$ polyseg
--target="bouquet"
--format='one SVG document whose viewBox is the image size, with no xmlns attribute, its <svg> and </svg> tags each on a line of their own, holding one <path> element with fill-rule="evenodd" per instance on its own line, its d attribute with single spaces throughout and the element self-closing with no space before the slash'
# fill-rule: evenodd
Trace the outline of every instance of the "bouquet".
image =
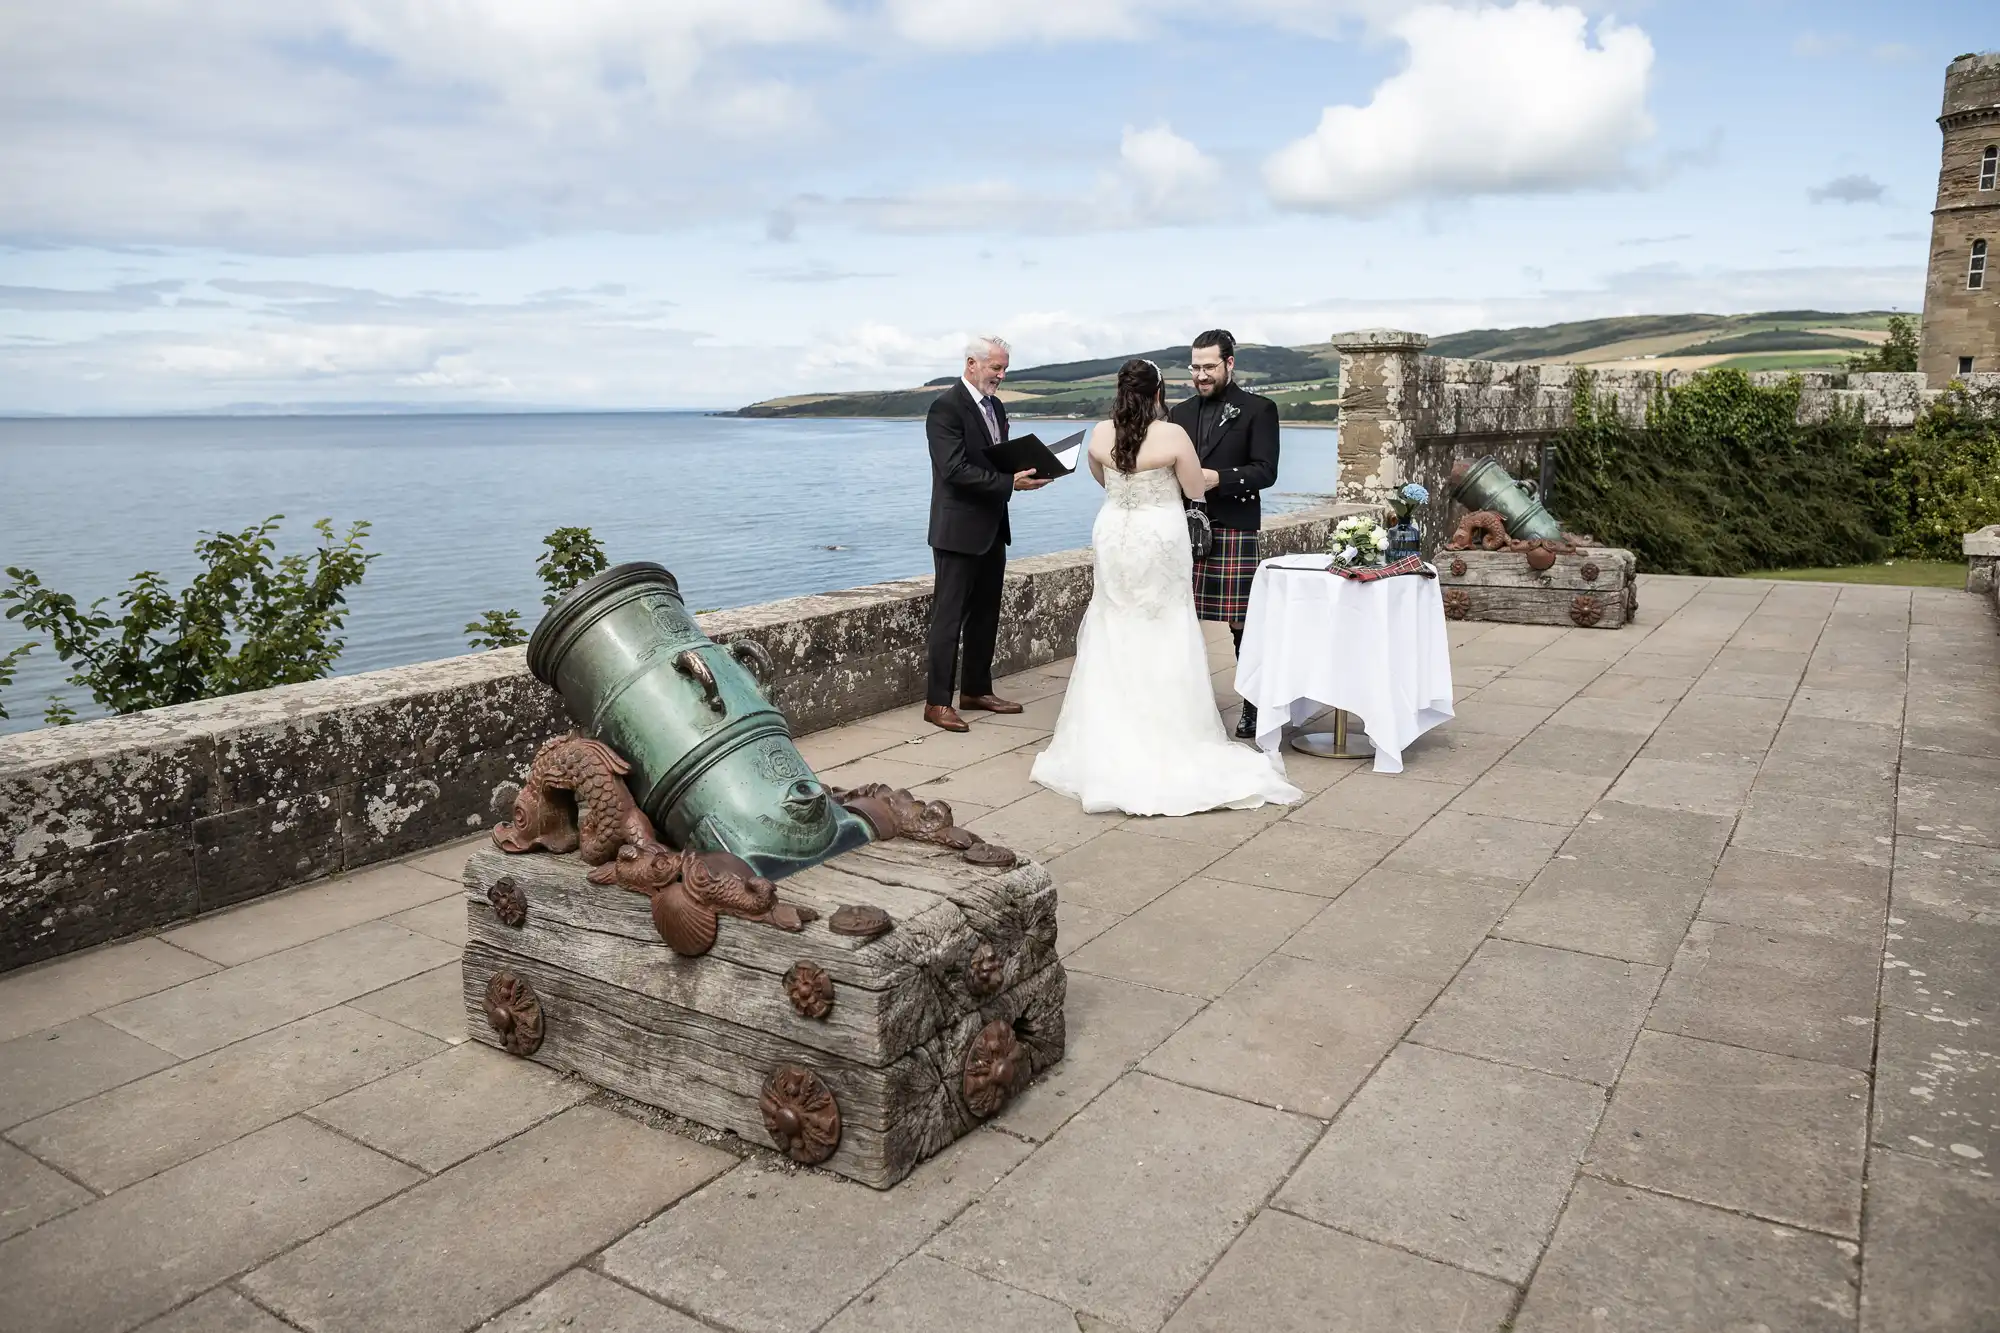
<svg viewBox="0 0 2000 1333">
<path fill-rule="evenodd" d="M 1389 535 L 1374 519 L 1359 514 L 1339 520 L 1335 527 L 1332 545 L 1332 564 L 1343 566 L 1375 565 L 1381 563 L 1390 544 Z"/>
<path fill-rule="evenodd" d="M 1415 508 L 1428 502 L 1429 496 L 1427 489 L 1418 483 L 1412 482 L 1403 486 L 1389 501 L 1396 513 L 1399 524 L 1408 524 L 1412 513 Z"/>
</svg>

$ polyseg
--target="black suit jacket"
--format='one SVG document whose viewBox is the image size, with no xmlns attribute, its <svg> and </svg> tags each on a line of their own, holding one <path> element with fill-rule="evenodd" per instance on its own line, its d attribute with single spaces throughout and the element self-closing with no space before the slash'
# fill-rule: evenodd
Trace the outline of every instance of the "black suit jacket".
<svg viewBox="0 0 2000 1333">
<path fill-rule="evenodd" d="M 1274 400 L 1248 392 L 1232 381 L 1225 392 L 1225 403 L 1237 407 L 1237 413 L 1205 442 L 1197 433 L 1197 413 L 1202 400 L 1199 393 L 1173 406 L 1167 417 L 1194 438 L 1203 466 L 1219 472 L 1219 485 L 1206 496 L 1206 509 L 1213 527 L 1256 532 L 1261 526 L 1260 492 L 1276 483 L 1279 458 L 1279 416 Z"/>
<path fill-rule="evenodd" d="M 1013 475 L 996 469 L 986 460 L 990 439 L 979 405 L 961 380 L 938 394 L 927 413 L 926 432 L 933 473 L 928 544 L 938 550 L 978 556 L 1011 541 L 1008 507 L 1013 491 Z M 995 410 L 1002 441 L 1007 438 L 1008 425 L 1005 409 L 996 399 Z"/>
</svg>

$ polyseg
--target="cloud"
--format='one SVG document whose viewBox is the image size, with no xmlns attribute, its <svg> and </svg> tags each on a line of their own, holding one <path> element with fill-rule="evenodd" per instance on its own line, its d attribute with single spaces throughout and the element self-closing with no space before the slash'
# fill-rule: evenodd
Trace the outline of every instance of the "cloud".
<svg viewBox="0 0 2000 1333">
<path fill-rule="evenodd" d="M 1071 234 L 1213 220 L 1235 201 L 1220 188 L 1225 174 L 1222 165 L 1163 123 L 1144 129 L 1124 128 L 1117 161 L 1098 172 L 1093 182 L 1068 190 L 1055 185 L 1031 186 L 1006 178 L 951 182 L 899 195 L 856 197 L 838 201 L 800 199 L 791 211 L 815 210 L 872 228 L 900 232 L 1003 231 L 1048 234 Z"/>
<path fill-rule="evenodd" d="M 1264 166 L 1272 200 L 1287 208 L 1368 214 L 1409 199 L 1566 190 L 1630 179 L 1629 153 L 1653 133 L 1645 102 L 1654 55 L 1651 41 L 1642 30 L 1604 18 L 1596 26 L 1594 45 L 1582 10 L 1522 0 L 1508 8 L 1424 5 L 1391 22 L 1390 30 L 1409 47 L 1407 66 L 1381 84 L 1366 106 L 1329 106 L 1314 132 L 1280 149 Z"/>
<path fill-rule="evenodd" d="M 0 309 L 45 312 L 130 312 L 164 307 L 169 304 L 165 298 L 180 291 L 185 284 L 175 279 L 149 282 L 120 284 L 107 289 L 89 290 L 58 289 L 26 286 L 0 286 Z"/>
<path fill-rule="evenodd" d="M 1159 9 L 1133 0 L 1063 0 L 1059 4 L 1036 0 L 887 0 L 885 11 L 891 30 L 907 40 L 934 47 L 978 48 L 1020 43 L 1090 40 L 1136 40 L 1150 34 L 1150 20 Z"/>
<path fill-rule="evenodd" d="M 1885 185 L 1864 174 L 1849 174 L 1833 178 L 1820 185 L 1809 188 L 1807 192 L 1809 199 L 1816 204 L 1831 202 L 1846 204 L 1881 202 L 1885 193 Z"/>
<path fill-rule="evenodd" d="M 74 0 L 63 4 L 7 6 L 0 33 L 0 179 L 34 186 L 9 190 L 0 211 L 0 240 L 47 244 L 221 246 L 282 253 L 499 243 L 558 230 L 649 226 L 741 206 L 755 190 L 741 146 L 745 138 L 785 142 L 818 114 L 807 92 L 745 66 L 746 53 L 837 40 L 852 24 L 838 0 L 576 0 L 563 4 L 399 0 Z"/>
<path fill-rule="evenodd" d="M 1128 192 L 1138 212 L 1151 219 L 1168 219 L 1189 214 L 1201 215 L 1212 211 L 1222 175 L 1221 165 L 1163 123 L 1145 130 L 1124 129 L 1120 149 L 1120 168 L 1110 187 L 1116 195 Z"/>
</svg>

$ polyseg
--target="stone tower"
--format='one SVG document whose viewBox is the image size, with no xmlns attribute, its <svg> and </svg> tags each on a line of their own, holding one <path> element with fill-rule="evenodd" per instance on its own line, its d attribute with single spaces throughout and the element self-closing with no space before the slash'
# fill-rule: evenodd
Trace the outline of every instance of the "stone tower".
<svg viewBox="0 0 2000 1333">
<path fill-rule="evenodd" d="M 2000 53 L 1959 56 L 1947 68 L 1940 126 L 1944 140 L 1925 296 L 1920 365 L 1934 388 L 1963 373 L 2000 371 Z"/>
</svg>

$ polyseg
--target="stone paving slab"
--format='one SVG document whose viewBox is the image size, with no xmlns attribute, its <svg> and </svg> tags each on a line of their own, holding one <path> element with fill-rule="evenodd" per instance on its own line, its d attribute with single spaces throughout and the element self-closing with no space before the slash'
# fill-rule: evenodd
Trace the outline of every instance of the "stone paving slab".
<svg viewBox="0 0 2000 1333">
<path fill-rule="evenodd" d="M 298 888 L 252 902 L 164 933 L 161 938 L 196 955 L 227 966 L 315 940 L 339 930 L 453 895 L 453 886 L 411 866 L 392 864 Z"/>
<path fill-rule="evenodd" d="M 1567 772 L 1504 761 L 1490 769 L 1450 803 L 1450 809 L 1460 813 L 1498 816 L 1537 823 L 1574 827 L 1604 794 L 1611 781 L 1603 774 Z"/>
<path fill-rule="evenodd" d="M 704 1333 L 705 1326 L 622 1285 L 587 1270 L 572 1270 L 547 1288 L 480 1327 L 481 1333 Z"/>
<path fill-rule="evenodd" d="M 1631 869 L 1606 859 L 1585 860 L 1560 852 L 1517 899 L 1493 934 L 1503 938 L 1663 967 L 1672 962 L 1689 924 L 1709 887 L 1706 878 Z"/>
<path fill-rule="evenodd" d="M 738 1167 L 610 1247 L 600 1261 L 605 1273 L 709 1322 L 746 1333 L 796 1333 L 819 1328 L 1028 1156 L 1030 1146 L 1001 1134 L 975 1131 L 921 1166 L 892 1192 L 880 1192 L 817 1173 L 768 1170 L 753 1162 Z"/>
<path fill-rule="evenodd" d="M 735 1160 L 718 1150 L 654 1131 L 605 1109 L 579 1106 L 320 1235 L 303 1246 L 248 1275 L 242 1285 L 254 1298 L 318 1333 L 373 1333 L 388 1310 L 405 1333 L 460 1330 L 511 1304 L 730 1166 Z"/>
<path fill-rule="evenodd" d="M 1196 877 L 1175 888 L 1124 919 L 1069 957 L 1070 968 L 1131 981 L 1211 999 L 1232 987 L 1255 964 L 1276 949 L 1326 905 L 1320 898 Z"/>
<path fill-rule="evenodd" d="M 1145 1059 L 1142 1069 L 1165 1078 L 1283 1110 L 1329 1120 L 1430 1003 L 1436 991 L 1430 983 L 1374 976 L 1364 972 L 1331 968 L 1301 959 L 1272 954 Z"/>
<path fill-rule="evenodd" d="M 7 1076 L 0 1080 L 0 1129 L 12 1127 L 45 1112 L 68 1105 L 176 1063 L 173 1055 L 94 1019 L 84 1018 L 0 1044 L 0 1069 Z"/>
<path fill-rule="evenodd" d="M 1204 1006 L 1196 997 L 1077 971 L 1069 973 L 1065 1012 L 1068 1035 L 1065 1057 L 1004 1109 L 994 1120 L 996 1127 L 1031 1140 L 1044 1140 L 1183 1027 Z"/>
<path fill-rule="evenodd" d="M 371 921 L 102 1012 L 104 1021 L 185 1058 L 200 1055 L 457 959 L 459 951 L 440 941 L 379 921 Z"/>
<path fill-rule="evenodd" d="M 1430 982 L 1441 989 L 1457 972 L 1520 891 L 1512 884 L 1433 877 L 1377 868 L 1365 876 L 1280 947 L 1280 951 L 1295 957 L 1380 975 Z"/>
<path fill-rule="evenodd" d="M 176 1310 L 142 1326 L 138 1333 L 290 1333 L 290 1327 L 229 1288 L 219 1288 Z"/>
<path fill-rule="evenodd" d="M 1586 1179 L 1581 1182 L 1513 1327 L 1516 1333 L 1595 1333 L 1606 1328 L 1704 1333 L 1727 1329 L 1766 1329 L 1800 1333 L 1844 1333 L 1855 1326 L 1859 1274 L 1854 1245 L 1661 1196 Z"/>
<path fill-rule="evenodd" d="M 1806 933 L 1869 945 L 1881 940 L 1889 896 L 1889 876 L 1886 869 L 1851 860 L 1826 860 L 1816 856 L 1785 855 L 1732 845 L 1725 853 L 1699 911 L 1703 919 L 1750 928 Z"/>
<path fill-rule="evenodd" d="M 1275 1198 L 1276 1206 L 1342 1230 L 1511 1282 L 1526 1282 L 1553 1227 L 1603 1108 L 1604 1092 L 1592 1085 L 1406 1044 L 1394 1051 Z"/>
<path fill-rule="evenodd" d="M 0 1241 L 64 1214 L 97 1197 L 89 1190 L 42 1164 L 26 1153 L 8 1144 L 0 1143 Z"/>
<path fill-rule="evenodd" d="M 215 964 L 155 938 L 140 938 L 0 976 L 0 1043 L 89 1015 L 136 996 L 152 994 L 218 970 Z"/>
<path fill-rule="evenodd" d="M 34 1311 L 38 1333 L 116 1333 L 165 1310 L 415 1182 L 420 1173 L 320 1128 L 294 1118 L 271 1126 L 0 1244 L 0 1311 Z"/>
<path fill-rule="evenodd" d="M 1413 1043 L 1607 1086 L 1614 1082 L 1665 973 L 1661 967 L 1505 940 L 1487 940 L 1409 1033 Z"/>
<path fill-rule="evenodd" d="M 1274 1209 L 1262 1212 L 1165 1327 L 1169 1333 L 1349 1333 L 1493 1333 L 1505 1327 L 1518 1296 L 1511 1286 L 1327 1228 Z"/>
<path fill-rule="evenodd" d="M 456 958 L 447 964 L 349 1001 L 348 1006 L 387 1019 L 454 1045 L 468 1040 L 466 1025 L 468 1021 L 461 964 Z"/>
<path fill-rule="evenodd" d="M 1697 921 L 1690 928 L 1647 1025 L 1653 1029 L 1866 1070 L 1871 1062 L 1879 957 L 1875 949 L 1822 936 Z"/>
<path fill-rule="evenodd" d="M 929 1333 L 974 1322 L 982 1333 L 1075 1333 L 1079 1324 L 1069 1307 L 978 1275 L 923 1253 L 906 1259 L 826 1326 L 828 1333 Z"/>
<path fill-rule="evenodd" d="M 15 1127 L 7 1137 L 94 1188 L 106 1193 L 195 1157 L 413 1063 L 441 1049 L 440 1042 L 373 1016 L 338 1006 L 222 1050 L 161 1071 Z"/>
<path fill-rule="evenodd" d="M 484 1045 L 466 1042 L 326 1102 L 310 1112 L 312 1118 L 389 1155 L 434 1173 L 507 1139 L 591 1096 L 593 1086 L 538 1064 L 517 1060 Z"/>
<path fill-rule="evenodd" d="M 1867 1260 L 1862 1291 L 1861 1328 L 1867 1333 L 1950 1333 L 1979 1328 L 2000 1310 L 2000 1264 L 1994 1263 L 1995 1235 L 2000 1226 L 2000 1183 L 1956 1167 L 1918 1160 L 1889 1150 L 1872 1156 L 1865 1237 Z"/>
<path fill-rule="evenodd" d="M 1212 1265 L 1319 1134 L 1315 1122 L 1135 1073 L 1113 1086 L 939 1236 L 928 1253 L 1137 1330 L 1158 1328 Z"/>
<path fill-rule="evenodd" d="M 143 938 L 0 978 L 0 1233 L 0 1323 L 125 1330 L 425 1329 L 947 1328 L 1116 1333 L 1177 1329 L 1853 1329 L 1865 1269 L 1864 1330 L 1977 1328 L 2000 1270 L 2000 1054 L 2000 625 L 1985 604 L 1951 593 L 1643 576 L 1638 622 L 1618 632 L 1452 622 L 1460 718 L 1416 740 L 1394 778 L 1355 762 L 1287 756 L 1304 805 L 1167 820 L 1086 815 L 1029 781 L 1070 667 L 1056 662 L 1006 683 L 1032 711 L 943 737 L 909 707 L 803 741 L 825 776 L 916 781 L 992 837 L 1048 860 L 1061 888 L 1059 949 L 1070 962 L 1068 1056 L 981 1129 L 888 1193 L 674 1136 L 619 1100 L 467 1041 L 458 881 L 475 838 L 192 922 Z M 1220 713 L 1234 720 L 1231 654 L 1221 626 L 1205 626 Z"/>
<path fill-rule="evenodd" d="M 1741 1048 L 1648 1032 L 1641 1035 L 1592 1148 L 1586 1168 L 1611 1180 L 1858 1240 L 1869 1082 L 1862 1072 Z"/>
</svg>

